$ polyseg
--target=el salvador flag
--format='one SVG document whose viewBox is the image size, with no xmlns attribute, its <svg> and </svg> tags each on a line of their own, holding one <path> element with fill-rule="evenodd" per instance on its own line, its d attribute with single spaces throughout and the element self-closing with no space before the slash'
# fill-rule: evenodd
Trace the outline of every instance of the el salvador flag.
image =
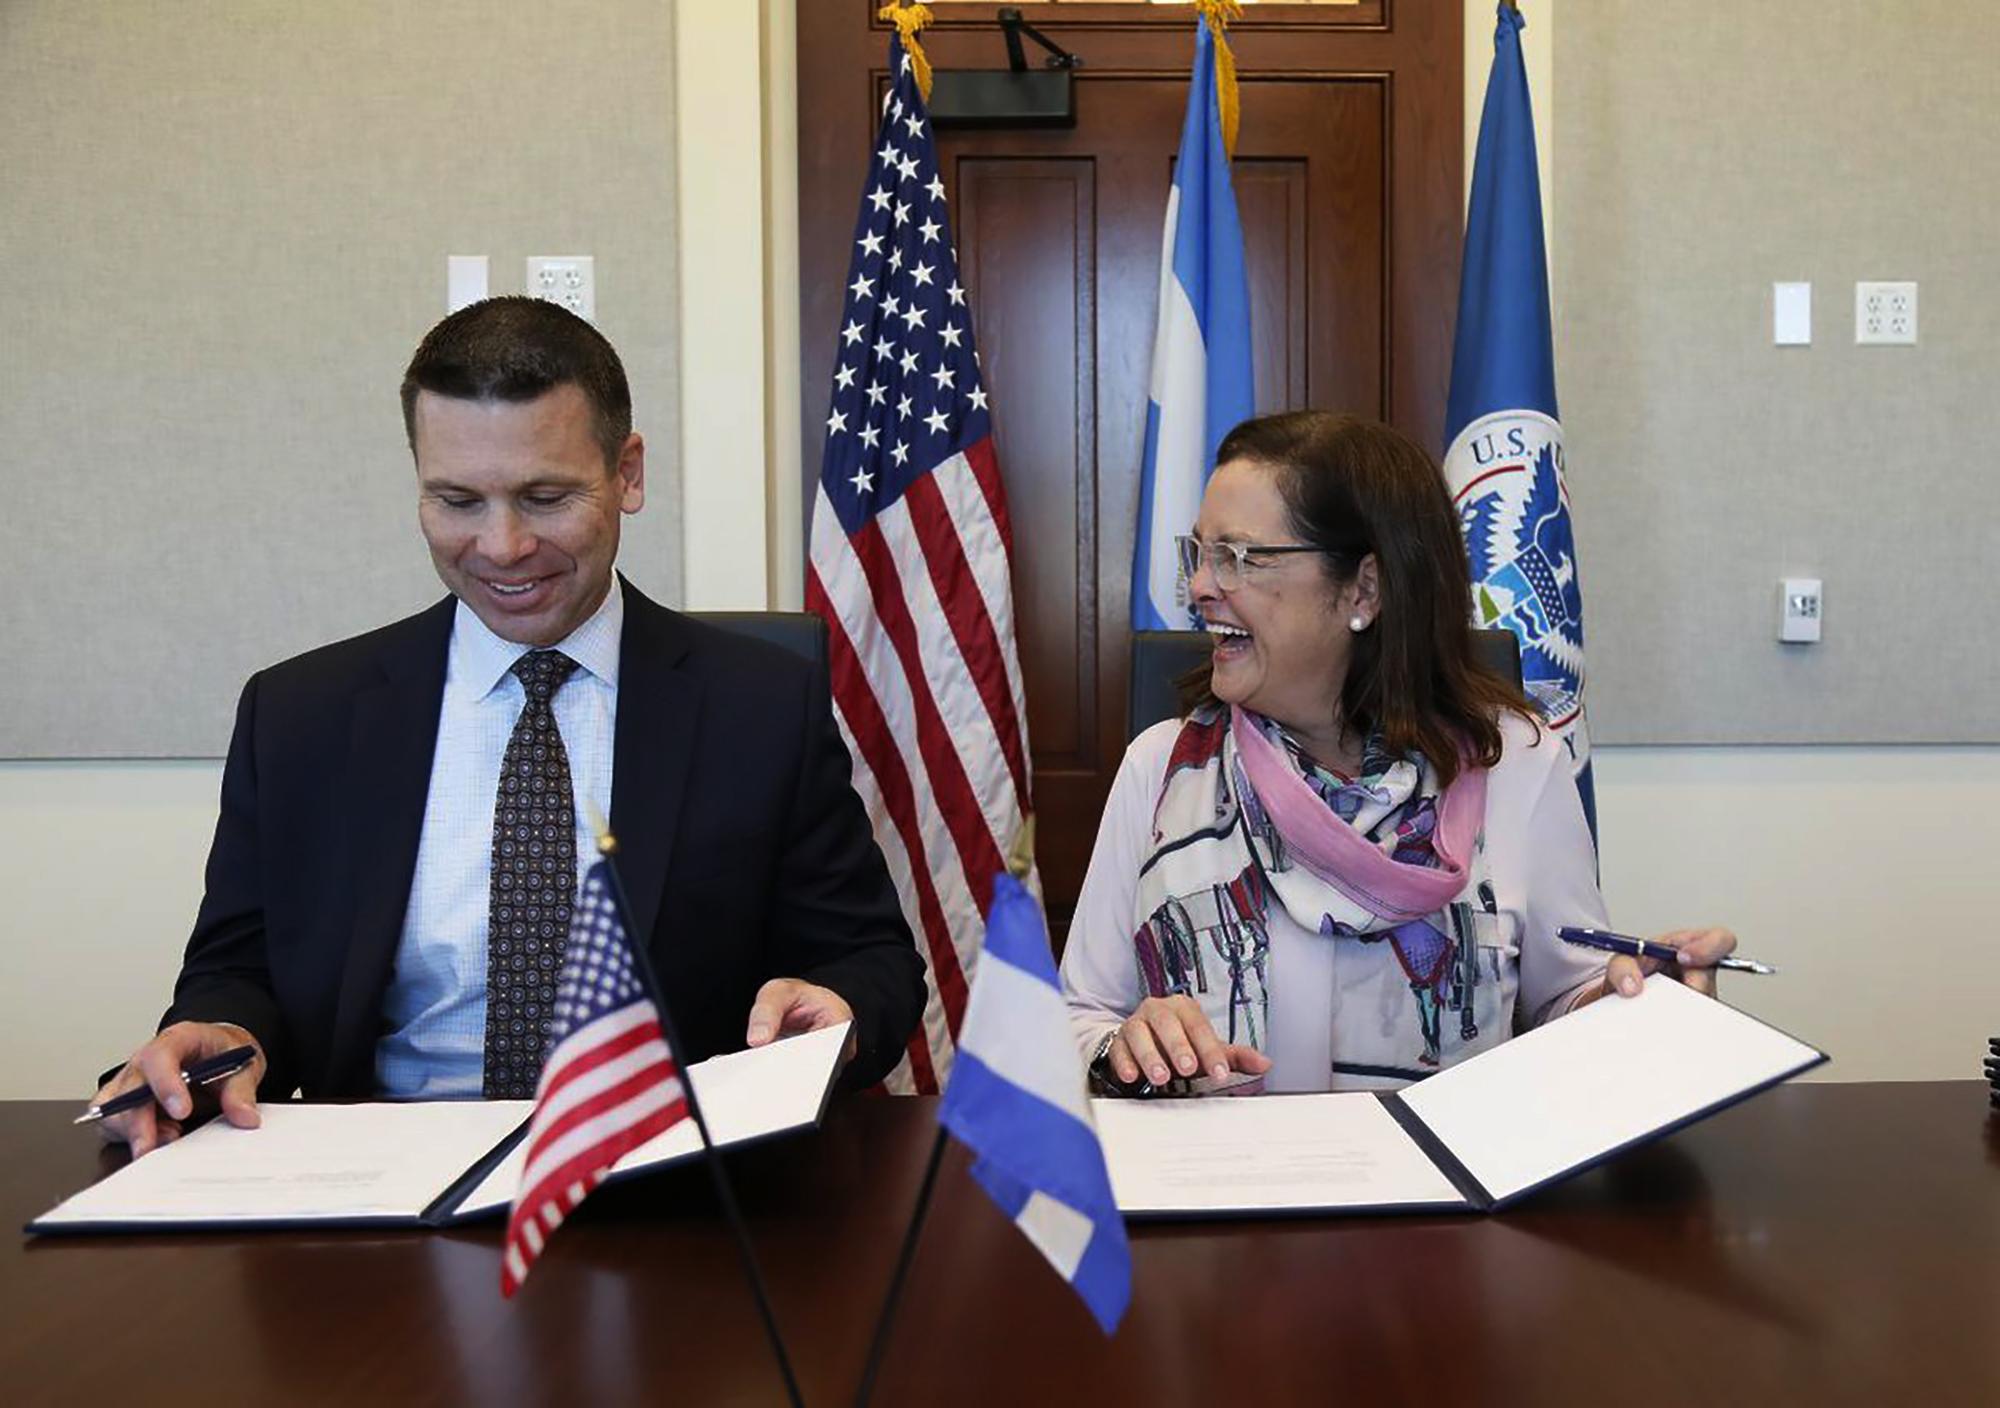
<svg viewBox="0 0 2000 1408">
<path fill-rule="evenodd" d="M 1133 629 L 1184 629 L 1191 623 L 1173 545 L 1175 536 L 1191 531 L 1219 441 L 1254 410 L 1249 304 L 1241 231 L 1222 134 L 1214 39 L 1207 21 L 1198 17 L 1196 50 L 1180 147 L 1166 212 L 1156 333 L 1142 472 L 1140 515 L 1132 576 Z"/>
<path fill-rule="evenodd" d="M 1520 640 L 1524 684 L 1570 752 L 1593 838 L 1596 820 L 1583 694 L 1584 654 L 1581 602 L 1557 408 L 1548 279 L 1532 113 L 1519 33 L 1524 20 L 1517 10 L 1502 3 L 1476 151 L 1445 432 L 1448 449 L 1443 467 L 1464 529 L 1478 627 L 1511 629 Z"/>
<path fill-rule="evenodd" d="M 983 950 L 965 1011 L 956 1057 L 940 1107 L 940 1122 L 976 1156 L 972 1175 L 1079 1295 L 1107 1335 L 1115 1329 L 1130 1301 L 1131 1267 L 1127 1241 L 1087 1102 L 1085 1085 L 1039 906 L 1016 879 L 1003 873 L 996 881 Z"/>
</svg>

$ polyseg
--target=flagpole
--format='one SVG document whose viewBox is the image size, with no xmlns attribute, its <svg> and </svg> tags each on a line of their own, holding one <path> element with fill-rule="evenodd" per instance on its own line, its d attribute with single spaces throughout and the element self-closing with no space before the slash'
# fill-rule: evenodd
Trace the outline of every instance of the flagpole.
<svg viewBox="0 0 2000 1408">
<path fill-rule="evenodd" d="M 933 1196 L 948 1134 L 946 1126 L 939 1121 L 913 1213 L 906 1230 L 892 1278 L 879 1313 L 856 1399 L 857 1408 L 866 1408 L 885 1352 L 894 1316 Z M 1023 881 L 1033 872 L 1035 819 L 1032 813 L 1026 817 L 1010 848 L 1006 863 L 1008 873 Z"/>
<path fill-rule="evenodd" d="M 866 1363 L 855 1401 L 857 1408 L 867 1408 L 886 1348 L 894 1317 L 933 1194 L 948 1136 L 946 1128 L 941 1122 L 937 1127 L 913 1213 L 902 1242 L 895 1268 L 875 1326 Z"/>
<path fill-rule="evenodd" d="M 607 826 L 596 825 L 598 851 L 606 866 L 610 890 L 640 978 L 657 1010 L 665 1040 L 679 1073 L 688 1114 L 698 1131 L 711 1181 L 735 1240 L 759 1312 L 793 1408 L 803 1408 L 803 1398 L 769 1299 L 767 1286 L 718 1149 L 711 1137 L 677 1031 L 644 942 L 632 927 L 631 910 L 615 860 L 617 842 Z"/>
</svg>

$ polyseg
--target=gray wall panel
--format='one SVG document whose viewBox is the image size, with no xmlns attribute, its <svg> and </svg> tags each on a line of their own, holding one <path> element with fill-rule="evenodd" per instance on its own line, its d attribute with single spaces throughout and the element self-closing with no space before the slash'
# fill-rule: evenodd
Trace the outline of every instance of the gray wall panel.
<svg viewBox="0 0 2000 1408">
<path fill-rule="evenodd" d="M 446 254 L 491 255 L 493 293 L 520 291 L 525 255 L 589 252 L 597 261 L 599 324 L 624 354 L 649 455 L 649 507 L 628 525 L 622 565 L 646 590 L 680 600 L 671 8 L 644 0 L 566 0 L 534 7 L 354 0 L 326 7 L 253 0 L 187 4 L 14 0 L 0 9 L 0 260 L 11 271 L 0 360 L 0 590 L 7 608 L 0 687 L 0 757 L 215 756 L 223 750 L 239 685 L 259 665 L 418 610 L 441 594 L 416 528 L 414 483 L 395 398 L 401 370 L 421 333 L 444 312 Z"/>
<path fill-rule="evenodd" d="M 1979 742 L 2000 740 L 2000 477 L 1992 467 L 2000 383 L 2000 232 L 1993 185 L 2000 168 L 2000 10 L 1959 0 L 1898 4 L 1803 0 L 1703 8 L 1617 0 L 1563 6 L 1555 38 L 1556 268 L 1559 382 L 1583 579 L 1593 739 L 1609 743 Z M 1853 345 L 1853 282 L 1865 279 L 1919 280 L 1921 344 L 1913 348 Z M 1825 639 L 1812 647 L 1777 642 L 1778 580 L 1788 574 L 1825 579 Z M 1814 344 L 1801 349 L 1771 346 L 1770 283 L 1796 278 L 1814 282 Z"/>
</svg>

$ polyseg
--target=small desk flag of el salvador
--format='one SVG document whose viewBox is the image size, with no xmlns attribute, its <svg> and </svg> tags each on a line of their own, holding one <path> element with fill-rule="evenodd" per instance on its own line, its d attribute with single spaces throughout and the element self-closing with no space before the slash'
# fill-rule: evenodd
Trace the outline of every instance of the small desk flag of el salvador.
<svg viewBox="0 0 2000 1408">
<path fill-rule="evenodd" d="M 1085 1083 L 1040 909 L 1020 882 L 1003 873 L 996 881 L 981 959 L 975 975 L 951 1077 L 941 1103 L 939 1121 L 976 1156 L 972 1175 L 1083 1300 L 1106 1334 L 1114 1331 L 1131 1299 L 1131 1265 L 1128 1244 L 1086 1098 Z"/>
</svg>

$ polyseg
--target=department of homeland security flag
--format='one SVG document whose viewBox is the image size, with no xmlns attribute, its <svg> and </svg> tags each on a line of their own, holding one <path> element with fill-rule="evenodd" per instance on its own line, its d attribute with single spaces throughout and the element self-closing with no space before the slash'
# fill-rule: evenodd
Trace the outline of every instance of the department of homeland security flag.
<svg viewBox="0 0 2000 1408">
<path fill-rule="evenodd" d="M 554 1006 L 548 1053 L 538 1084 L 521 1177 L 507 1230 L 502 1261 L 502 1293 L 509 1298 L 518 1290 L 549 1237 L 623 1155 L 677 1124 L 689 1113 L 678 1064 L 665 1039 L 658 1012 L 641 979 L 611 890 L 607 861 L 600 859 L 589 870 L 576 904 Z"/>
<path fill-rule="evenodd" d="M 1131 1298 L 1131 1257 L 1086 1097 L 1085 1084 L 1039 906 L 1017 881 L 1003 873 L 996 882 L 984 950 L 961 1035 L 957 1060 L 940 1107 L 939 1120 L 975 1157 L 972 1174 L 1085 1303 L 1107 1335 L 1114 1331 Z"/>
<path fill-rule="evenodd" d="M 1156 329 L 1141 482 L 1141 501 L 1131 587 L 1132 626 L 1136 630 L 1187 629 L 1192 618 L 1180 578 L 1174 539 L 1192 529 L 1217 447 L 1231 428 L 1254 413 L 1249 304 L 1242 236 L 1229 168 L 1235 106 L 1233 62 L 1219 32 L 1225 6 L 1212 6 L 1197 19 L 1197 41 L 1182 136 L 1166 210 Z"/>
<path fill-rule="evenodd" d="M 927 966 L 925 1020 L 887 1083 L 892 1090 L 937 1093 L 948 1073 L 993 880 L 1029 813 L 1028 742 L 1011 595 L 1011 533 L 964 286 L 960 284 L 935 146 L 915 66 L 900 37 L 890 39 L 890 85 L 856 223 L 811 535 L 805 603 L 829 625 L 832 698 L 853 762 L 853 776 Z"/>
<path fill-rule="evenodd" d="M 1532 114 L 1519 37 L 1522 15 L 1502 4 L 1476 152 L 1446 424 L 1445 473 L 1459 511 L 1468 553 L 1477 627 L 1506 627 L 1519 637 L 1524 684 L 1570 752 L 1593 837 L 1596 821 L 1583 697 L 1584 663 L 1581 603 L 1557 409 L 1548 282 Z"/>
</svg>

